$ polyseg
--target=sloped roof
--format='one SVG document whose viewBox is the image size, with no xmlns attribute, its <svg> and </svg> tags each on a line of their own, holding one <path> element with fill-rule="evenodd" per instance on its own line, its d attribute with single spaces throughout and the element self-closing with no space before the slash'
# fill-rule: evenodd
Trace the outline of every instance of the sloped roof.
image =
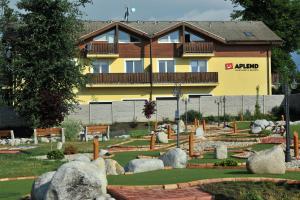
<svg viewBox="0 0 300 200">
<path fill-rule="evenodd" d="M 130 28 L 139 32 L 143 32 L 147 37 L 151 38 L 160 34 L 167 30 L 170 30 L 180 25 L 184 25 L 199 31 L 212 37 L 220 40 L 226 43 L 245 42 L 274 42 L 281 43 L 282 39 L 279 37 L 262 22 L 260 21 L 131 21 L 127 22 L 119 21 L 84 21 L 84 31 L 82 32 L 82 36 L 89 35 L 94 32 L 98 32 L 105 28 L 114 24 L 118 24 L 122 26 Z M 247 36 L 244 32 L 251 32 L 252 36 Z"/>
</svg>

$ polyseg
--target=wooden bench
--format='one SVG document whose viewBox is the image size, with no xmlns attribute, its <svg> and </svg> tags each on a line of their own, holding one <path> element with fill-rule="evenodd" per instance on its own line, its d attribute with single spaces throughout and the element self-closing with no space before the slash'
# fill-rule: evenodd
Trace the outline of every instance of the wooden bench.
<svg viewBox="0 0 300 200">
<path fill-rule="evenodd" d="M 109 136 L 110 132 L 110 126 L 108 125 L 94 125 L 92 126 L 86 126 L 85 135 L 85 141 L 88 141 L 88 139 L 87 135 L 96 135 L 94 136 L 102 135 L 102 139 L 104 135 L 105 136 L 106 136 L 109 141 L 110 135 Z"/>
<path fill-rule="evenodd" d="M 65 143 L 65 141 L 64 128 L 36 128 L 38 129 L 34 129 L 34 144 L 38 144 L 38 137 L 50 137 L 51 140 L 51 137 L 56 136 L 60 136 L 61 138 L 61 142 L 64 143 Z"/>
<path fill-rule="evenodd" d="M 14 131 L 12 130 L 0 130 L 0 138 L 10 138 L 12 140 L 11 145 L 12 146 L 14 146 L 14 138 L 15 140 Z"/>
</svg>

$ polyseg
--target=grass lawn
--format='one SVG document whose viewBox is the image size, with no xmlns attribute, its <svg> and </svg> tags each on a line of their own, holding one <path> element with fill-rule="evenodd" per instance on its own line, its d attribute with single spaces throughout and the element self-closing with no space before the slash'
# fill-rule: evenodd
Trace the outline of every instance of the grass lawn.
<svg viewBox="0 0 300 200">
<path fill-rule="evenodd" d="M 108 176 L 108 183 L 111 185 L 150 185 L 171 184 L 175 183 L 186 182 L 203 179 L 218 178 L 241 177 L 264 177 L 283 178 L 300 180 L 300 172 L 288 172 L 283 175 L 260 175 L 252 174 L 248 173 L 246 169 L 174 169 L 172 170 L 161 170 L 149 172 L 140 173 L 129 175 Z"/>
<path fill-rule="evenodd" d="M 132 130 L 128 131 L 128 134 L 133 138 L 140 138 L 144 136 L 149 135 L 148 129 L 139 129 L 137 130 Z"/>
<path fill-rule="evenodd" d="M 291 125 L 290 128 L 291 137 L 293 138 L 293 135 L 295 131 L 297 132 L 299 137 L 300 137 L 300 124 L 296 125 Z"/>
<path fill-rule="evenodd" d="M 116 160 L 121 165 L 124 167 L 130 160 L 135 159 L 138 155 L 155 156 L 159 156 L 159 151 L 134 151 L 130 152 L 123 152 L 115 153 L 115 155 L 112 159 Z"/>
<path fill-rule="evenodd" d="M 209 163 L 213 163 L 221 161 L 220 159 L 216 159 L 215 157 L 215 153 L 211 152 L 209 152 L 204 154 L 204 158 L 194 159 L 189 160 L 188 162 L 191 163 L 196 164 Z M 230 157 L 232 155 L 236 153 L 228 152 L 228 158 L 235 160 L 240 163 L 246 162 L 246 159 L 242 159 Z"/>
<path fill-rule="evenodd" d="M 217 183 L 200 186 L 205 191 L 215 195 L 215 200 L 224 200 L 228 199 L 235 200 L 246 199 L 244 200 L 253 199 L 261 200 L 259 199 L 276 200 L 296 200 L 300 199 L 300 185 L 274 184 L 276 183 L 264 182 L 255 183 L 249 182 L 226 182 L 222 183 Z"/>
<path fill-rule="evenodd" d="M 30 193 L 33 180 L 19 180 L 21 181 L 16 181 L 0 182 L 0 200 L 15 200 L 19 199 L 24 196 Z"/>
<path fill-rule="evenodd" d="M 237 122 L 237 128 L 240 130 L 246 129 L 250 129 L 250 122 L 245 122 L 241 121 L 243 122 Z"/>
<path fill-rule="evenodd" d="M 276 145 L 277 144 L 255 144 L 251 146 L 251 149 L 254 151 L 260 151 L 264 150 L 269 149 Z"/>
<path fill-rule="evenodd" d="M 134 140 L 134 141 L 121 145 L 124 146 L 146 146 L 146 145 L 150 146 L 150 141 L 148 140 Z"/>
</svg>

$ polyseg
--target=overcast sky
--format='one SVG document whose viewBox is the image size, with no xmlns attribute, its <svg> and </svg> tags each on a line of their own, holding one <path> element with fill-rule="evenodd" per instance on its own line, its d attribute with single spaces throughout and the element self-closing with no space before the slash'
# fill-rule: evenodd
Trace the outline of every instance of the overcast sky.
<svg viewBox="0 0 300 200">
<path fill-rule="evenodd" d="M 230 14 L 234 8 L 230 0 L 161 0 L 93 0 L 93 4 L 88 5 L 86 8 L 82 8 L 82 10 L 85 14 L 83 18 L 91 20 L 119 20 L 123 19 L 126 7 L 134 8 L 137 10 L 129 16 L 129 20 L 194 20 L 207 21 L 230 20 Z M 298 66 L 298 69 L 300 69 L 300 56 L 294 54 L 293 56 Z M 11 6 L 15 8 L 15 3 L 19 0 L 11 0 Z"/>
</svg>

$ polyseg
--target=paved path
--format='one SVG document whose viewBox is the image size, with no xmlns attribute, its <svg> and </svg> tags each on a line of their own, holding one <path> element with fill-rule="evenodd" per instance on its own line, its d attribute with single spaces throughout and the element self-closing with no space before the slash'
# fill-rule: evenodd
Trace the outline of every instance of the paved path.
<svg viewBox="0 0 300 200">
<path fill-rule="evenodd" d="M 211 194 L 202 191 L 197 187 L 189 187 L 191 188 L 175 189 L 170 190 L 156 189 L 140 189 L 136 190 L 132 189 L 109 189 L 109 193 L 115 198 L 119 200 L 212 200 L 213 198 Z"/>
</svg>

